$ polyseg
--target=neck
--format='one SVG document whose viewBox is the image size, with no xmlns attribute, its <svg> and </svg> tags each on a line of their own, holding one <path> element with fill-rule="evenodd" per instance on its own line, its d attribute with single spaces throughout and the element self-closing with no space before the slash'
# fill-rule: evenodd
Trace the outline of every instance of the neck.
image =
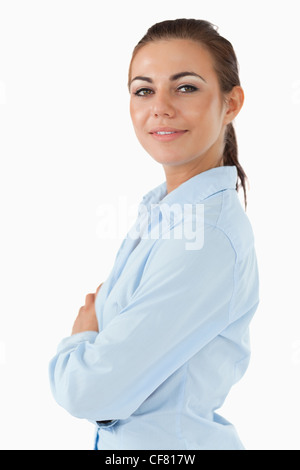
<svg viewBox="0 0 300 470">
<path fill-rule="evenodd" d="M 166 178 L 167 194 L 168 194 L 179 186 L 183 183 L 191 178 L 196 175 L 208 170 L 216 167 L 223 166 L 223 156 L 220 157 L 212 163 L 212 162 L 209 163 L 201 162 L 202 164 L 191 162 L 187 164 L 183 165 L 173 165 L 171 166 L 167 165 L 163 165 L 165 173 Z"/>
</svg>

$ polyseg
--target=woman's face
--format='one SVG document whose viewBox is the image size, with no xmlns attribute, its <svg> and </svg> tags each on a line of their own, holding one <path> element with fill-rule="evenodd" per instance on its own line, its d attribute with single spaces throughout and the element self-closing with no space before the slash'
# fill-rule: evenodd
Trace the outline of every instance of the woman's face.
<svg viewBox="0 0 300 470">
<path fill-rule="evenodd" d="M 224 133 L 226 123 L 226 110 L 222 97 L 210 54 L 201 45 L 194 41 L 179 39 L 159 41 L 145 45 L 138 52 L 132 62 L 130 81 L 130 112 L 135 132 L 142 146 L 155 160 L 165 166 L 174 165 L 186 165 L 191 164 L 195 168 L 198 164 L 203 170 L 219 165 L 222 158 Z"/>
</svg>

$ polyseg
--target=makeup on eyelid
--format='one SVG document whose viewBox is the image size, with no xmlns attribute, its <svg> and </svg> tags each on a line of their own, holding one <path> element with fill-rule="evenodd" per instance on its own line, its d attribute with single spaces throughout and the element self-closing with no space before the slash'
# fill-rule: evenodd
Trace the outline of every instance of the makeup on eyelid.
<svg viewBox="0 0 300 470">
<path fill-rule="evenodd" d="M 169 80 L 171 81 L 175 81 L 180 79 L 181 78 L 188 76 L 196 77 L 206 83 L 206 81 L 203 77 L 198 74 L 194 72 L 181 72 L 170 76 Z M 131 87 L 132 82 L 138 80 L 145 81 L 149 83 L 153 83 L 153 80 L 149 77 L 141 76 L 137 76 L 131 80 L 130 85 Z"/>
<path fill-rule="evenodd" d="M 183 84 L 185 85 L 181 85 L 175 90 L 180 90 L 181 95 L 182 94 L 190 94 L 199 90 L 196 86 L 187 84 Z M 137 91 L 133 92 L 133 95 L 141 97 L 149 96 L 152 93 L 148 93 L 144 95 L 139 94 L 139 93 L 144 92 L 151 92 L 154 90 L 150 90 L 152 89 L 145 87 L 141 87 L 143 88 L 139 88 Z M 181 91 L 182 88 L 189 88 L 192 90 L 190 91 L 184 91 L 186 92 Z"/>
</svg>

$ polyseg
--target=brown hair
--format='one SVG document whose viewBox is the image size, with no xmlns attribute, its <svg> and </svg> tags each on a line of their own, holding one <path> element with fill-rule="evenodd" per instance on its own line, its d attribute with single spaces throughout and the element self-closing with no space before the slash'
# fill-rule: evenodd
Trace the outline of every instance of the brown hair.
<svg viewBox="0 0 300 470">
<path fill-rule="evenodd" d="M 204 20 L 188 19 L 183 19 L 169 20 L 157 23 L 150 27 L 147 32 L 134 48 L 130 64 L 128 78 L 128 88 L 130 87 L 131 71 L 132 62 L 137 52 L 145 45 L 153 41 L 176 39 L 186 39 L 193 40 L 199 43 L 209 51 L 213 60 L 215 71 L 217 75 L 221 91 L 224 95 L 232 90 L 234 86 L 240 86 L 239 73 L 239 65 L 232 44 L 218 33 L 218 28 L 210 22 Z M 225 144 L 223 156 L 223 162 L 224 166 L 236 166 L 240 183 L 236 182 L 236 190 L 243 186 L 245 211 L 247 207 L 246 182 L 248 179 L 238 159 L 238 147 L 234 128 L 232 122 L 227 125 L 225 136 Z"/>
</svg>

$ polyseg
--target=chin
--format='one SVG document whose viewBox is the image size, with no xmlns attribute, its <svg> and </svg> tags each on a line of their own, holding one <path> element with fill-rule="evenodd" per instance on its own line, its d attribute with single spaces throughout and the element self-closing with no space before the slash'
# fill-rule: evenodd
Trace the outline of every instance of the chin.
<svg viewBox="0 0 300 470">
<path fill-rule="evenodd" d="M 161 152 L 163 153 L 151 152 L 151 154 L 148 150 L 148 154 L 157 162 L 161 164 L 168 165 L 176 165 L 184 163 L 187 159 L 183 158 L 182 154 L 174 154 L 174 152 L 170 153 L 171 152 Z"/>
</svg>

